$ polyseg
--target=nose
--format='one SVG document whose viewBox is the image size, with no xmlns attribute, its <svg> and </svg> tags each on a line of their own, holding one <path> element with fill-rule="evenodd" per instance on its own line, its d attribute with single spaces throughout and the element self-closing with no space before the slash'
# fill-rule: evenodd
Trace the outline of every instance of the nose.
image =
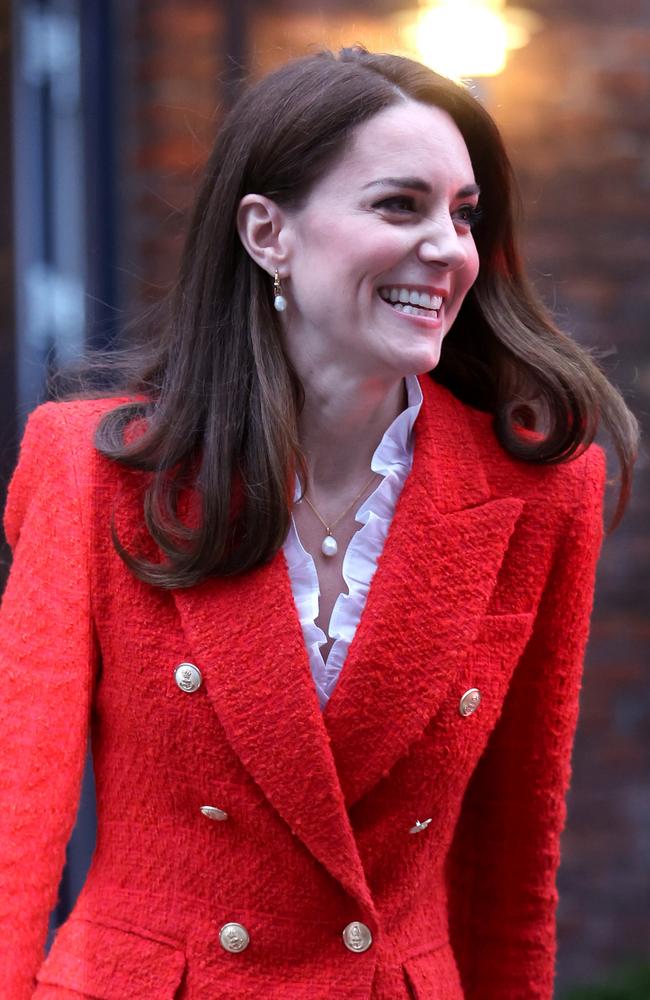
<svg viewBox="0 0 650 1000">
<path fill-rule="evenodd" d="M 455 227 L 452 218 L 445 220 L 438 220 L 430 225 L 427 233 L 421 240 L 418 247 L 418 255 L 423 262 L 435 264 L 440 267 L 447 268 L 453 270 L 462 266 L 467 261 L 467 250 Z"/>
</svg>

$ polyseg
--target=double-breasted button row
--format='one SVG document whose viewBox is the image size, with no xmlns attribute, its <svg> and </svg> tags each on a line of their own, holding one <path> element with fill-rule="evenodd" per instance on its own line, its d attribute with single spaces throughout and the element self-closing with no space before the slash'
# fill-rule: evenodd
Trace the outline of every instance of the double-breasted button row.
<svg viewBox="0 0 650 1000">
<path fill-rule="evenodd" d="M 202 683 L 202 675 L 200 669 L 194 664 L 190 662 L 182 662 L 175 668 L 174 675 L 176 683 L 181 690 L 187 693 L 193 693 L 199 689 Z M 462 716 L 470 716 L 479 706 L 481 699 L 480 691 L 476 688 L 470 688 L 462 695 L 459 705 L 459 711 Z"/>
<path fill-rule="evenodd" d="M 193 693 L 201 686 L 202 680 L 201 672 L 197 666 L 189 662 L 183 662 L 176 667 L 174 674 L 177 685 L 182 690 L 188 693 Z M 464 718 L 470 715 L 479 707 L 481 700 L 480 691 L 476 688 L 470 688 L 462 695 L 459 705 L 459 712 Z M 228 819 L 228 813 L 216 806 L 205 805 L 200 807 L 201 814 L 214 821 L 223 821 Z M 431 817 L 421 821 L 418 818 L 408 831 L 412 834 L 423 832 L 432 821 Z M 365 925 L 354 923 L 348 927 L 358 928 Z M 357 948 L 351 948 L 351 950 L 366 950 Z M 345 935 L 348 929 L 344 933 L 344 940 L 346 940 Z"/>
<path fill-rule="evenodd" d="M 228 813 L 224 810 L 215 806 L 204 805 L 200 807 L 200 812 L 207 818 L 214 821 L 224 821 L 229 818 Z M 414 825 L 409 828 L 409 833 L 414 834 L 425 830 L 432 821 L 432 818 L 428 818 L 422 821 L 416 820 Z"/>
<path fill-rule="evenodd" d="M 230 953 L 238 953 L 243 951 L 250 945 L 250 935 L 245 926 L 237 922 L 228 922 L 222 926 L 219 932 L 219 938 L 221 946 Z M 366 952 L 372 944 L 372 935 L 370 929 L 362 922 L 355 921 L 348 924 L 342 932 L 343 941 L 347 949 L 356 953 Z"/>
<path fill-rule="evenodd" d="M 198 690 L 202 683 L 202 675 L 200 669 L 194 664 L 190 662 L 182 662 L 174 669 L 174 676 L 177 686 L 184 692 L 191 694 Z M 224 821 L 228 819 L 228 813 L 218 807 L 209 805 L 202 805 L 199 810 L 205 817 L 217 821 Z M 242 926 L 228 923 L 222 931 L 229 933 L 227 929 Z M 230 948 L 227 950 L 243 950 L 243 948 Z M 247 945 L 247 940 L 243 947 Z"/>
<path fill-rule="evenodd" d="M 462 696 L 459 703 L 459 712 L 461 716 L 466 717 L 472 714 L 479 707 L 481 700 L 481 695 L 479 689 L 475 688 L 469 688 Z M 409 834 L 415 834 L 424 831 L 432 821 L 432 817 L 422 820 L 416 819 L 415 824 L 409 828 Z"/>
</svg>

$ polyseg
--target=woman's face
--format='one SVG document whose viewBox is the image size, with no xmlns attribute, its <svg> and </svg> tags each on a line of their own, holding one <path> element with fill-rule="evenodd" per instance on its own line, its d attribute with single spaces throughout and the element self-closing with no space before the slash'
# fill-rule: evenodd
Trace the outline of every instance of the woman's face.
<svg viewBox="0 0 650 1000">
<path fill-rule="evenodd" d="M 283 315 L 288 351 L 300 373 L 318 367 L 365 377 L 391 378 L 428 371 L 437 366 L 442 342 L 478 272 L 478 256 L 472 233 L 479 198 L 469 154 L 459 129 L 445 111 L 410 100 L 382 112 L 358 127 L 346 152 L 316 184 L 300 210 L 286 212 L 289 239 L 283 286 L 289 307 Z"/>
</svg>

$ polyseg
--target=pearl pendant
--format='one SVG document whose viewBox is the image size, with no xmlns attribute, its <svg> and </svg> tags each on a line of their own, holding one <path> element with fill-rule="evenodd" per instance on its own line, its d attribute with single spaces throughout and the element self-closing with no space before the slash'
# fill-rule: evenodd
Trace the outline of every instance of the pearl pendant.
<svg viewBox="0 0 650 1000">
<path fill-rule="evenodd" d="M 338 552 L 338 546 L 336 540 L 332 535 L 328 534 L 324 539 L 321 545 L 321 552 L 327 557 L 333 557 Z"/>
<path fill-rule="evenodd" d="M 279 294 L 274 297 L 274 307 L 278 312 L 282 312 L 286 310 L 287 304 L 285 297 Z"/>
</svg>

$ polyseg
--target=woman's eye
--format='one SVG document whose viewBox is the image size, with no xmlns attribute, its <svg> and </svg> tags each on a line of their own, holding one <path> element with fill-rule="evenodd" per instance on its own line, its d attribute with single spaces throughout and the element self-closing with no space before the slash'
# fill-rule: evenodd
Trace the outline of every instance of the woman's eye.
<svg viewBox="0 0 650 1000">
<path fill-rule="evenodd" d="M 375 204 L 374 207 L 392 213 L 402 215 L 411 214 L 417 211 L 416 200 L 410 196 L 400 195 L 383 199 Z M 477 224 L 482 214 L 481 209 L 477 206 L 468 204 L 461 206 L 453 212 L 453 218 L 461 224 L 471 229 Z"/>
<path fill-rule="evenodd" d="M 476 225 L 481 217 L 482 213 L 481 209 L 477 206 L 467 205 L 463 205 L 454 213 L 456 218 L 465 225 L 469 226 L 470 229 Z"/>
<path fill-rule="evenodd" d="M 386 210 L 400 213 L 413 211 L 415 206 L 414 199 L 408 196 L 394 196 L 383 200 L 375 204 L 375 208 L 382 208 Z"/>
</svg>

